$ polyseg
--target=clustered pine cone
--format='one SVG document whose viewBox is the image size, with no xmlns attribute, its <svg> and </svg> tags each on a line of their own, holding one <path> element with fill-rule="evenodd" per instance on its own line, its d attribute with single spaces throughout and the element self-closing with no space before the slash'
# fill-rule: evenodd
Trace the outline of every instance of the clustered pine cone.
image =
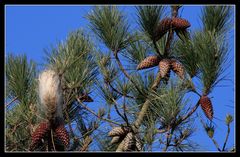
<svg viewBox="0 0 240 157">
<path fill-rule="evenodd" d="M 70 141 L 68 133 L 63 124 L 61 125 L 60 125 L 57 127 L 56 128 L 54 131 L 56 135 L 56 137 L 58 137 L 62 143 L 63 144 L 67 147 L 69 144 L 69 139 Z"/>
<path fill-rule="evenodd" d="M 153 67 L 159 65 L 160 72 L 161 78 L 168 80 L 170 76 L 170 70 L 172 70 L 182 79 L 184 79 L 184 75 L 185 71 L 183 66 L 180 62 L 175 59 L 165 59 L 159 60 L 161 59 L 156 60 L 152 60 L 152 58 L 158 58 L 155 56 L 150 56 L 146 58 L 138 65 L 137 70 L 145 69 L 148 68 Z M 149 66 L 150 65 L 152 66 Z M 140 67 L 142 68 L 139 68 Z"/>
<path fill-rule="evenodd" d="M 184 79 L 184 68 L 182 64 L 176 60 L 174 59 L 172 59 L 171 62 L 172 70 L 182 79 Z"/>
<path fill-rule="evenodd" d="M 173 27 L 175 27 L 177 29 L 185 29 L 191 26 L 191 25 L 187 20 L 182 18 L 178 18 L 174 17 L 173 19 L 172 17 L 172 23 Z"/>
<path fill-rule="evenodd" d="M 159 62 L 160 74 L 163 79 L 168 73 L 169 73 L 171 65 L 171 60 L 169 59 L 163 59 Z"/>
<path fill-rule="evenodd" d="M 160 21 L 155 31 L 155 36 L 154 40 L 157 41 L 166 33 L 170 30 L 171 26 L 173 30 L 177 31 L 177 32 L 181 30 L 185 30 L 192 25 L 185 19 L 176 17 L 172 17 L 174 18 L 165 18 Z"/>
<path fill-rule="evenodd" d="M 66 130 L 63 124 L 61 123 L 60 123 L 55 126 L 51 126 L 49 121 L 46 122 L 41 122 L 33 133 L 32 135 L 32 139 L 30 147 L 30 151 L 36 150 L 38 148 L 45 143 L 44 142 L 44 141 L 48 141 L 49 137 L 50 139 L 49 135 L 51 131 L 52 129 L 55 135 L 54 138 L 56 138 L 62 143 L 60 144 L 65 146 L 65 148 L 68 147 L 70 139 L 69 138 L 68 132 Z"/>
<path fill-rule="evenodd" d="M 155 41 L 157 41 L 171 28 L 172 20 L 171 18 L 165 18 L 161 20 L 157 27 L 155 33 L 156 31 L 155 37 Z"/>
<path fill-rule="evenodd" d="M 201 106 L 201 107 L 205 114 L 208 119 L 211 120 L 213 119 L 213 107 L 211 101 L 209 97 L 204 95 L 205 96 L 203 96 L 200 98 L 199 103 Z"/>
<path fill-rule="evenodd" d="M 50 130 L 50 126 L 49 122 L 41 122 L 35 130 L 32 135 L 32 142 L 30 148 L 30 150 L 34 150 L 36 148 L 40 145 L 41 145 L 43 141 L 41 140 L 45 139 L 48 134 L 48 133 Z"/>
<path fill-rule="evenodd" d="M 153 67 L 158 65 L 158 64 L 160 60 L 161 59 L 157 56 L 150 56 L 146 58 L 137 66 L 137 70 L 139 70 Z"/>
<path fill-rule="evenodd" d="M 121 143 L 119 145 L 120 148 L 121 146 L 121 150 L 118 151 L 136 151 L 134 150 L 140 151 L 142 149 L 142 145 L 140 140 L 139 137 L 138 137 L 131 132 L 129 128 L 125 127 L 115 127 L 109 132 L 108 136 L 112 137 L 111 144 Z"/>
</svg>

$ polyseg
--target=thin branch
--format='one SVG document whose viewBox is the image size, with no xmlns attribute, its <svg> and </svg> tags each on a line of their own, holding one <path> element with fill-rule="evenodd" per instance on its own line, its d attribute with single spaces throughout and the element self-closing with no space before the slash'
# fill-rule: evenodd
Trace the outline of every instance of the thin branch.
<svg viewBox="0 0 240 157">
<path fill-rule="evenodd" d="M 126 117 L 127 116 L 123 116 L 118 109 L 117 105 L 118 106 L 120 105 L 115 101 L 117 100 L 111 99 L 113 100 L 115 109 L 118 114 L 127 124 L 128 125 L 129 125 L 128 120 Z"/>
<path fill-rule="evenodd" d="M 53 146 L 53 150 L 56 151 L 55 144 L 53 138 L 53 130 L 51 128 L 51 141 Z"/>
<path fill-rule="evenodd" d="M 127 116 L 126 113 L 126 101 L 124 96 L 123 101 L 123 106 L 124 116 L 126 120 L 127 124 L 128 125 L 129 125 L 129 121 Z"/>
<path fill-rule="evenodd" d="M 174 131 L 174 130 L 173 126 L 172 129 L 170 125 L 168 128 L 167 136 L 167 140 L 165 148 L 163 148 L 163 151 L 167 151 L 167 150 L 170 145 L 171 139 L 172 139 L 172 135 Z M 171 133 L 170 131 L 171 128 Z"/>
<path fill-rule="evenodd" d="M 211 139 L 218 150 L 219 151 L 221 152 L 221 150 L 218 144 L 215 140 L 216 139 L 212 138 Z"/>
<path fill-rule="evenodd" d="M 226 146 L 226 142 L 227 143 L 230 132 L 230 125 L 228 123 L 227 128 L 228 126 L 227 130 L 227 134 L 225 139 L 224 144 L 222 148 L 222 151 L 224 151 Z"/>
<path fill-rule="evenodd" d="M 95 112 L 82 103 L 80 99 L 78 98 L 76 98 L 77 100 L 80 104 L 82 106 L 87 110 L 98 118 L 105 121 L 115 124 L 121 126 L 121 124 L 119 123 L 106 118 L 99 117 Z"/>
<path fill-rule="evenodd" d="M 109 85 L 113 90 L 114 91 L 119 94 L 128 98 L 136 99 L 134 96 L 126 95 L 121 92 L 112 86 L 110 82 Z"/>
<path fill-rule="evenodd" d="M 17 100 L 18 96 L 17 96 L 10 101 L 10 102 L 5 105 L 7 107 L 16 100 Z"/>
<path fill-rule="evenodd" d="M 189 118 L 196 110 L 200 104 L 199 105 L 199 100 L 196 105 L 193 107 L 191 111 L 189 111 L 189 113 L 179 119 L 176 123 L 176 125 L 177 125 Z"/>
</svg>

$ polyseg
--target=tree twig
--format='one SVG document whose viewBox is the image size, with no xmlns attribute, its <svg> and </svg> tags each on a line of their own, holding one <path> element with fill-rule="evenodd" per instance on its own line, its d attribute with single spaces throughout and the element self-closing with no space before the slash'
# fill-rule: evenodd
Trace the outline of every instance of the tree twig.
<svg viewBox="0 0 240 157">
<path fill-rule="evenodd" d="M 136 99 L 135 97 L 128 95 L 126 95 L 121 92 L 112 86 L 110 82 L 109 85 L 116 93 L 117 93 L 121 95 L 129 98 Z"/>
<path fill-rule="evenodd" d="M 5 105 L 7 107 L 16 100 L 17 100 L 18 97 L 17 96 L 10 101 L 10 102 Z"/>
<path fill-rule="evenodd" d="M 98 118 L 100 119 L 108 122 L 111 123 L 121 126 L 121 124 L 119 123 L 106 118 L 99 117 L 96 113 L 89 108 L 80 101 L 79 98 L 76 98 L 80 105 L 82 106 L 87 110 Z"/>
<path fill-rule="evenodd" d="M 53 150 L 56 151 L 55 145 L 53 137 L 53 130 L 51 128 L 51 141 L 53 146 Z"/>
<path fill-rule="evenodd" d="M 226 142 L 227 143 L 230 132 L 230 125 L 228 123 L 227 128 L 228 126 L 227 130 L 227 134 L 225 139 L 224 144 L 222 148 L 222 151 L 224 151 L 226 146 Z"/>
<path fill-rule="evenodd" d="M 214 138 L 211 138 L 211 139 L 218 150 L 219 151 L 221 152 L 221 150 L 218 144 Z"/>
<path fill-rule="evenodd" d="M 200 105 L 199 102 L 199 100 L 196 105 L 193 107 L 191 111 L 184 116 L 179 119 L 176 123 L 176 125 L 177 125 L 189 118 L 196 110 L 199 106 Z"/>
<path fill-rule="evenodd" d="M 115 101 L 117 100 L 111 99 L 113 100 L 115 109 L 117 113 L 127 124 L 128 125 L 129 125 L 128 120 L 126 116 L 125 114 L 125 116 L 121 114 L 117 106 L 119 106 L 119 104 Z"/>
</svg>

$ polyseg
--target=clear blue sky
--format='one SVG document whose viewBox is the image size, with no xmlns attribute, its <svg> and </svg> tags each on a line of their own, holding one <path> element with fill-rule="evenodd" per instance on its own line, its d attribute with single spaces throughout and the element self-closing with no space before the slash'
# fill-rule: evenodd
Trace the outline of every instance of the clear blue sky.
<svg viewBox="0 0 240 157">
<path fill-rule="evenodd" d="M 51 46 L 49 45 L 54 45 L 59 41 L 65 40 L 68 33 L 77 29 L 80 28 L 88 29 L 88 21 L 83 17 L 90 10 L 92 6 L 6 6 L 6 47 L 5 54 L 11 53 L 18 54 L 27 54 L 28 59 L 32 59 L 39 64 L 43 63 L 44 59 L 44 54 L 43 49 Z M 234 115 L 235 110 L 234 95 L 234 35 L 234 28 L 229 35 L 229 39 L 231 50 L 229 52 L 229 56 L 232 60 L 231 65 L 225 73 L 228 73 L 228 77 L 232 81 L 226 81 L 220 84 L 221 86 L 214 89 L 210 96 L 213 96 L 212 101 L 215 113 L 213 117 L 217 117 L 214 120 L 217 126 L 215 136 L 221 147 L 225 138 L 226 131 L 226 127 L 224 124 L 224 120 L 227 113 Z M 188 19 L 191 24 L 190 30 L 194 30 L 200 28 L 201 24 L 199 17 L 201 12 L 201 6 L 186 6 L 180 10 L 180 15 L 185 18 Z M 201 145 L 201 150 L 215 151 L 216 149 L 205 133 L 202 127 L 199 127 L 193 138 L 197 143 Z M 137 29 L 136 22 L 136 9 L 132 6 L 121 6 L 120 8 L 128 15 L 128 19 L 132 29 Z M 231 126 L 231 131 L 227 147 L 234 146 L 235 122 Z M 202 114 L 202 110 L 199 107 L 198 113 Z M 194 124 L 200 124 L 198 119 Z"/>
</svg>

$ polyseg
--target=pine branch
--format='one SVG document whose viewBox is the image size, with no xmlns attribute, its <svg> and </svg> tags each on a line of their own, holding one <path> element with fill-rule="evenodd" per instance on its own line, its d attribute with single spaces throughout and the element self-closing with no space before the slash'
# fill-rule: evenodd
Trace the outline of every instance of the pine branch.
<svg viewBox="0 0 240 157">
<path fill-rule="evenodd" d="M 204 28 L 204 30 L 207 31 L 216 32 L 217 34 L 221 34 L 226 33 L 226 32 L 230 27 L 231 29 L 231 23 L 232 7 L 230 6 L 206 6 L 201 10 L 202 12 L 201 18 Z"/>
<path fill-rule="evenodd" d="M 138 91 L 140 94 L 144 95 L 137 85 L 135 83 L 131 77 L 128 73 L 124 68 L 120 60 L 119 61 L 118 53 L 117 52 L 113 53 L 115 54 L 115 58 L 120 69 L 124 74 L 131 82 Z"/>
</svg>

